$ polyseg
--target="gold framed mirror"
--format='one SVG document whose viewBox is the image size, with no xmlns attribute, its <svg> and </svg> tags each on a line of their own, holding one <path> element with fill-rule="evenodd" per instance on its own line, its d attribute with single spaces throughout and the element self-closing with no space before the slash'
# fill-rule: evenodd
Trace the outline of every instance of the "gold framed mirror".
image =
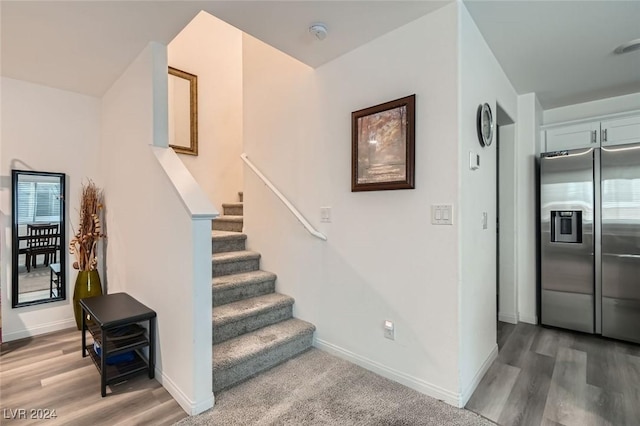
<svg viewBox="0 0 640 426">
<path fill-rule="evenodd" d="M 181 70 L 172 67 L 168 67 L 168 72 L 169 76 L 168 83 L 169 123 L 169 145 L 176 153 L 192 155 L 198 155 L 198 130 L 197 97 L 197 76 Z"/>
</svg>

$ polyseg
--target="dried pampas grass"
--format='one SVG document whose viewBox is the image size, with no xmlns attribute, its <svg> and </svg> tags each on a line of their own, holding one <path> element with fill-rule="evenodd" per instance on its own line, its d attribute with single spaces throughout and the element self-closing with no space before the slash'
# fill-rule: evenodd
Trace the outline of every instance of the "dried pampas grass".
<svg viewBox="0 0 640 426">
<path fill-rule="evenodd" d="M 99 215 L 103 207 L 103 192 L 90 179 L 87 184 L 83 184 L 82 191 L 80 211 L 80 221 L 78 230 L 69 244 L 69 253 L 75 255 L 76 260 L 73 264 L 73 268 L 87 271 L 96 269 L 97 265 L 97 244 L 100 239 L 106 237 L 102 232 L 101 220 Z"/>
</svg>

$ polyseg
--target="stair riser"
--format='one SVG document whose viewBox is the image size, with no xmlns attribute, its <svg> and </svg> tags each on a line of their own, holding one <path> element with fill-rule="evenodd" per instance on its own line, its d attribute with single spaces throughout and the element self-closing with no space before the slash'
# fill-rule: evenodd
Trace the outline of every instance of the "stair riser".
<svg viewBox="0 0 640 426">
<path fill-rule="evenodd" d="M 213 324 L 213 340 L 214 344 L 223 342 L 224 341 L 272 324 L 292 318 L 292 306 L 289 305 L 248 317 L 238 321 L 220 326 Z"/>
<path fill-rule="evenodd" d="M 244 286 L 231 288 L 226 290 L 219 290 L 214 287 L 212 290 L 212 294 L 213 306 L 219 306 L 241 300 L 272 293 L 275 291 L 275 280 L 266 281 L 248 284 Z"/>
<path fill-rule="evenodd" d="M 259 259 L 250 259 L 246 260 L 242 260 L 231 262 L 222 263 L 218 263 L 214 261 L 212 265 L 212 272 L 214 277 L 233 274 L 238 273 L 254 271 L 259 269 Z"/>
<path fill-rule="evenodd" d="M 243 206 L 223 206 L 223 211 L 225 216 L 226 215 L 243 216 Z"/>
<path fill-rule="evenodd" d="M 213 371 L 213 391 L 216 392 L 231 386 L 279 364 L 309 349 L 312 346 L 313 332 L 299 336 L 293 340 L 270 350 L 244 362 L 226 369 Z"/>
<path fill-rule="evenodd" d="M 225 221 L 213 220 L 212 223 L 212 229 L 215 230 L 225 231 L 238 232 L 242 232 L 243 224 L 242 222 L 229 222 Z"/>
<path fill-rule="evenodd" d="M 246 249 L 246 238 L 240 238 L 236 239 L 230 239 L 220 240 L 212 239 L 212 253 L 217 253 L 237 251 L 242 251 Z"/>
</svg>

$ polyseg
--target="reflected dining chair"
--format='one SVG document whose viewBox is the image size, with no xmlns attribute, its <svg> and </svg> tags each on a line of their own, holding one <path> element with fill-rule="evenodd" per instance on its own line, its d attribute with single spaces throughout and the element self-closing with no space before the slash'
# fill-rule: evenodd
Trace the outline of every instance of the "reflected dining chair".
<svg viewBox="0 0 640 426">
<path fill-rule="evenodd" d="M 36 269 L 37 255 L 44 255 L 44 265 L 47 266 L 51 263 L 55 263 L 57 259 L 57 250 L 59 250 L 59 224 L 27 224 L 27 246 L 25 252 L 25 267 L 29 273 L 32 265 Z"/>
</svg>

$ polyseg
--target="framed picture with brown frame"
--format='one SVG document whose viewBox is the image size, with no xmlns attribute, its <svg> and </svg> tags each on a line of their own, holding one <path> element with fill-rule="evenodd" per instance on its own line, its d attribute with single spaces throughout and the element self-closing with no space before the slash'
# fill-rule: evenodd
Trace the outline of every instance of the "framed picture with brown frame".
<svg viewBox="0 0 640 426">
<path fill-rule="evenodd" d="M 198 103 L 197 76 L 193 74 L 172 67 L 168 67 L 168 84 L 169 120 L 168 124 L 169 136 L 169 145 L 176 153 L 192 155 L 198 155 L 198 114 L 197 107 Z"/>
<path fill-rule="evenodd" d="M 357 111 L 352 113 L 352 192 L 380 190 L 415 189 L 415 94 L 406 97 Z"/>
</svg>

